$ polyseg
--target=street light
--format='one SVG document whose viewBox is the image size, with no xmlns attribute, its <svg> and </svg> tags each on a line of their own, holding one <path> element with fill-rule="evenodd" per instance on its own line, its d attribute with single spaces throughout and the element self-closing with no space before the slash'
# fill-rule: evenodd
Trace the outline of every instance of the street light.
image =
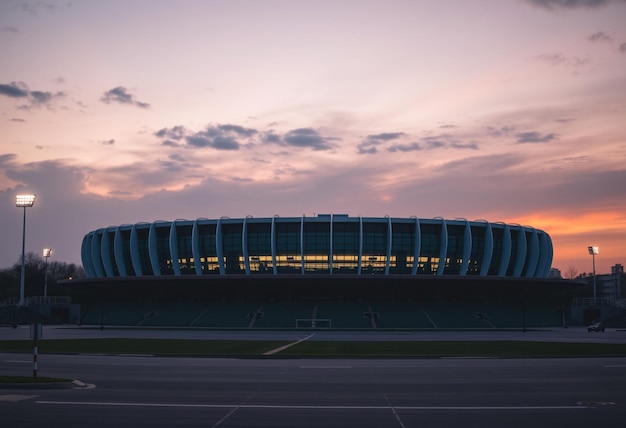
<svg viewBox="0 0 626 428">
<path fill-rule="evenodd" d="M 596 280 L 595 259 L 595 255 L 600 253 L 599 252 L 599 247 L 595 246 L 589 246 L 588 249 L 589 254 L 592 255 L 593 275 L 593 291 L 594 303 L 597 296 L 596 287 Z"/>
<path fill-rule="evenodd" d="M 43 256 L 45 259 L 45 274 L 44 297 L 47 297 L 48 270 L 48 259 L 51 255 L 52 251 L 52 249 L 48 248 L 44 248 L 43 251 Z"/>
<path fill-rule="evenodd" d="M 25 272 L 25 238 L 26 216 L 26 208 L 33 206 L 37 195 L 31 194 L 22 194 L 16 196 L 16 207 L 24 209 L 23 216 L 23 223 L 22 246 L 21 265 L 20 288 L 20 298 L 19 305 L 22 306 L 24 305 Z"/>
</svg>

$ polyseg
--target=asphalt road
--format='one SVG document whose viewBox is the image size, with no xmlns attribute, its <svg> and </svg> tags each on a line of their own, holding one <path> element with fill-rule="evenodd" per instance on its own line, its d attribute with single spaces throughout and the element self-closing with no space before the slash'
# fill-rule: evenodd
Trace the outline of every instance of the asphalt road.
<svg viewBox="0 0 626 428">
<path fill-rule="evenodd" d="M 71 389 L 0 389 L 0 418 L 3 427 L 24 426 L 68 427 L 163 426 L 216 427 L 360 427 L 544 427 L 623 427 L 626 419 L 626 358 L 556 359 L 241 359 L 132 357 L 65 355 L 42 355 L 40 361 L 40 375 L 78 379 L 86 383 L 88 387 Z M 0 374 L 27 374 L 33 365 L 28 354 L 0 353 Z"/>
</svg>

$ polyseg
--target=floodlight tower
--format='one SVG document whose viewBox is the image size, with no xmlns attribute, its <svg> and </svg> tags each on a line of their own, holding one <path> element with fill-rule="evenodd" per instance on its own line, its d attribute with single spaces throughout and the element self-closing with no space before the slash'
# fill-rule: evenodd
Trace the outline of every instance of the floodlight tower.
<svg viewBox="0 0 626 428">
<path fill-rule="evenodd" d="M 48 258 L 51 256 L 52 250 L 51 248 L 44 248 L 43 251 L 43 256 L 45 260 L 45 271 L 44 292 L 44 297 L 47 297 L 48 276 Z"/>
<path fill-rule="evenodd" d="M 596 278 L 595 259 L 595 255 L 600 253 L 599 252 L 599 247 L 597 246 L 589 246 L 588 249 L 589 254 L 592 255 L 593 280 L 593 294 L 594 302 L 595 304 L 595 300 L 597 297 Z"/>
<path fill-rule="evenodd" d="M 22 306 L 24 305 L 25 273 L 25 239 L 26 217 L 26 208 L 33 206 L 36 199 L 36 195 L 32 194 L 22 194 L 16 196 L 16 207 L 23 208 L 23 224 L 22 245 L 21 264 L 20 287 L 20 298 L 19 305 Z"/>
</svg>

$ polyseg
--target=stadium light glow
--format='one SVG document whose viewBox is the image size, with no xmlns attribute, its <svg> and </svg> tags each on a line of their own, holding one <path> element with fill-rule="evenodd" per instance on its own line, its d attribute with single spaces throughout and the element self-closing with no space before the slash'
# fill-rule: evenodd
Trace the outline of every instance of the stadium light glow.
<svg viewBox="0 0 626 428">
<path fill-rule="evenodd" d="M 33 206 L 36 199 L 36 195 L 32 194 L 22 194 L 16 196 L 16 207 L 31 207 Z"/>
</svg>

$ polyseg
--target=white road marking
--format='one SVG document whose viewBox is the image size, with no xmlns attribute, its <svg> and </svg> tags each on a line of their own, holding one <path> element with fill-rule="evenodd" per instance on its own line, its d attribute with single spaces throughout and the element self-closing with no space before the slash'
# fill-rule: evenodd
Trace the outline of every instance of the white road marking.
<svg viewBox="0 0 626 428">
<path fill-rule="evenodd" d="M 306 365 L 304 366 L 300 366 L 301 369 L 352 369 L 352 366 L 347 366 L 349 365 L 343 366 L 334 366 L 314 365 Z"/>
<path fill-rule="evenodd" d="M 266 352 L 262 355 L 272 355 L 276 353 L 280 352 L 288 348 L 298 344 L 307 340 L 315 335 L 315 333 L 312 333 L 312 334 L 306 337 L 299 340 L 283 346 L 274 349 Z"/>
<path fill-rule="evenodd" d="M 0 394 L 0 401 L 16 402 L 33 398 L 38 397 L 37 395 L 30 395 L 10 394 L 3 394 L 5 395 Z"/>
<path fill-rule="evenodd" d="M 192 408 L 241 409 L 283 409 L 288 410 L 292 409 L 307 410 L 389 410 L 393 409 L 409 411 L 424 411 L 428 410 L 441 411 L 455 410 L 474 411 L 481 411 L 492 410 L 497 411 L 508 410 L 512 411 L 529 410 L 562 410 L 585 409 L 591 408 L 584 405 L 566 406 L 350 406 L 328 405 L 278 405 L 226 404 L 198 404 L 176 403 L 149 403 L 127 402 L 92 402 L 70 401 L 60 401 L 38 400 L 36 404 L 61 405 L 94 406 L 144 407 Z"/>
</svg>

